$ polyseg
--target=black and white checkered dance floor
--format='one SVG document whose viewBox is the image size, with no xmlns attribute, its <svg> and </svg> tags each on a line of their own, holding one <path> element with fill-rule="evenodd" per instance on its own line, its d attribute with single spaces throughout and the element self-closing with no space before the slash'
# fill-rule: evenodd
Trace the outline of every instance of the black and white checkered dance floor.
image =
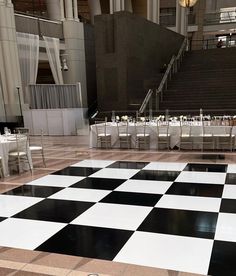
<svg viewBox="0 0 236 276">
<path fill-rule="evenodd" d="M 28 249 L 67 254 L 108 260 L 194 273 L 216 275 L 236 275 L 235 257 L 236 253 L 236 165 L 145 162 L 135 162 L 92 160 L 85 160 L 71 166 L 0 195 L 0 246 Z"/>
</svg>

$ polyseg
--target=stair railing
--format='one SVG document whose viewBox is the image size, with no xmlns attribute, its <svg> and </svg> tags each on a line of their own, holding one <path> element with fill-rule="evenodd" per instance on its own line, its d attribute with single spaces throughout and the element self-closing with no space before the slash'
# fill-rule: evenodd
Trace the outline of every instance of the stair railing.
<svg viewBox="0 0 236 276">
<path fill-rule="evenodd" d="M 159 108 L 159 102 L 162 101 L 163 101 L 163 94 L 164 90 L 167 90 L 168 86 L 168 80 L 171 80 L 173 75 L 177 73 L 181 64 L 183 60 L 184 55 L 187 47 L 187 38 L 185 38 L 181 46 L 177 55 L 178 56 L 175 56 L 173 55 L 170 62 L 169 63 L 166 71 L 158 88 L 157 90 L 156 88 L 156 110 L 160 109 Z"/>
<path fill-rule="evenodd" d="M 185 38 L 181 46 L 177 55 L 178 56 L 173 55 L 168 65 L 164 75 L 161 81 L 159 86 L 156 90 L 155 97 L 156 97 L 155 102 L 156 100 L 156 110 L 160 109 L 159 108 L 159 100 L 163 101 L 163 94 L 164 88 L 167 89 L 168 85 L 168 79 L 171 80 L 173 74 L 177 73 L 184 56 L 187 45 L 187 39 Z M 139 110 L 139 114 L 142 114 L 145 110 L 148 104 L 149 104 L 149 109 L 153 108 L 152 107 L 153 90 L 149 89 L 141 106 Z"/>
<path fill-rule="evenodd" d="M 149 108 L 151 108 L 152 102 L 151 98 L 152 100 L 153 90 L 151 89 L 149 89 L 141 106 L 139 110 L 139 113 L 142 114 L 146 108 L 146 107 L 149 102 Z"/>
</svg>

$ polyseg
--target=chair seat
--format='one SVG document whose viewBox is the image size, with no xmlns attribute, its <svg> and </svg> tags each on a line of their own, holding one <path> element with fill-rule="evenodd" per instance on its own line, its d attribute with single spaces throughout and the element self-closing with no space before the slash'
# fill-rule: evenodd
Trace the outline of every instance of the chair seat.
<svg viewBox="0 0 236 276">
<path fill-rule="evenodd" d="M 125 137 L 131 137 L 131 134 L 127 133 L 129 134 L 123 133 L 118 135 L 120 136 L 118 137 L 122 137 L 120 138 Z"/>
<path fill-rule="evenodd" d="M 158 137 L 170 137 L 170 134 L 159 134 Z"/>
<path fill-rule="evenodd" d="M 31 146 L 29 147 L 30 151 L 37 151 L 42 150 L 42 147 L 40 146 Z"/>
<path fill-rule="evenodd" d="M 108 134 L 102 133 L 97 135 L 99 136 L 97 137 L 108 137 L 112 135 L 110 134 Z"/>
<path fill-rule="evenodd" d="M 12 151 L 14 152 L 9 152 L 9 156 L 16 157 L 19 155 L 20 156 L 25 156 L 28 154 L 25 152 L 19 152 L 15 151 L 17 152 Z"/>
<path fill-rule="evenodd" d="M 230 134 L 213 134 L 214 137 L 222 137 L 229 138 L 230 136 Z"/>
<path fill-rule="evenodd" d="M 188 134 L 183 134 L 182 133 L 181 138 L 189 138 L 192 137 Z"/>
<path fill-rule="evenodd" d="M 151 135 L 149 134 L 140 133 L 140 134 L 135 135 L 138 137 L 149 137 Z"/>
</svg>

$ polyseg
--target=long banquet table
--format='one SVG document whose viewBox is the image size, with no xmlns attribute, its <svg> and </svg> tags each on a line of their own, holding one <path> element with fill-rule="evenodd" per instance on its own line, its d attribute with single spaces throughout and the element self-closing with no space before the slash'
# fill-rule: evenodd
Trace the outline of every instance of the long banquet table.
<svg viewBox="0 0 236 276">
<path fill-rule="evenodd" d="M 3 173 L 5 177 L 8 176 L 9 176 L 8 161 L 9 160 L 8 156 L 9 152 L 17 149 L 17 146 L 16 141 L 14 135 L 5 136 L 3 135 L 1 136 L 0 137 L 0 156 L 2 157 Z M 31 157 L 31 153 L 29 147 L 27 149 L 27 154 L 29 161 L 30 167 L 33 168 L 32 158 Z M 28 167 L 24 167 L 24 169 L 29 169 Z"/>
<path fill-rule="evenodd" d="M 177 122 L 169 125 L 170 143 L 170 147 L 173 148 L 176 146 L 179 146 L 180 140 L 180 123 Z M 117 123 L 108 122 L 106 128 L 106 132 L 111 135 L 111 143 L 113 148 L 119 148 L 119 143 L 117 127 Z M 146 133 L 150 133 L 150 149 L 157 149 L 157 124 L 152 122 L 147 124 Z M 216 134 L 214 135 L 221 134 L 229 134 L 231 127 L 229 126 L 204 126 L 205 133 Z M 96 125 L 90 125 L 90 147 L 94 149 L 97 145 Z M 192 134 L 197 136 L 201 134 L 203 129 L 202 125 L 198 121 L 196 124 L 191 126 L 191 130 Z M 135 139 L 135 127 L 134 123 L 129 123 L 129 132 L 132 138 L 132 148 L 136 144 L 134 143 Z M 234 125 L 232 133 L 236 135 L 236 128 Z M 199 145 L 200 143 L 202 141 L 199 141 Z"/>
</svg>

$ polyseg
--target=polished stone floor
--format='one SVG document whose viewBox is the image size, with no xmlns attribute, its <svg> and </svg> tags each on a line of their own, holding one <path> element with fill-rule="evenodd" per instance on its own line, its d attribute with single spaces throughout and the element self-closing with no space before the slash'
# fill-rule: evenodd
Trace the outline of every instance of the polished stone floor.
<svg viewBox="0 0 236 276">
<path fill-rule="evenodd" d="M 93 272 L 102 275 L 195 275 L 191 273 L 215 275 L 236 275 L 234 268 L 234 256 L 236 252 L 236 176 L 235 155 L 231 153 L 219 157 L 211 153 L 207 154 L 184 152 L 166 152 L 115 150 L 94 150 L 88 148 L 86 138 L 70 137 L 45 137 L 45 143 L 47 167 L 43 168 L 40 156 L 34 156 L 34 172 L 32 176 L 28 171 L 20 176 L 14 175 L 2 181 L 0 187 L 0 275 L 27 275 L 33 273 L 55 275 L 86 275 Z"/>
</svg>

